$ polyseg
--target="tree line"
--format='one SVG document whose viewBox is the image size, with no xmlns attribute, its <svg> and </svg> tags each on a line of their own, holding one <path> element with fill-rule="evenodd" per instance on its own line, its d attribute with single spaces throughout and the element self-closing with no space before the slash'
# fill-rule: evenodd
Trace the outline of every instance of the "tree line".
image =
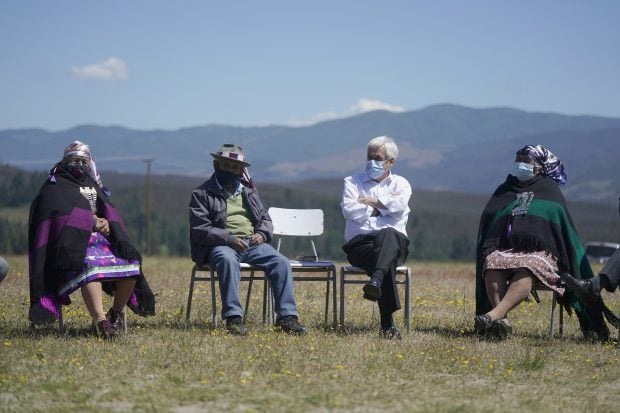
<svg viewBox="0 0 620 413">
<path fill-rule="evenodd" d="M 414 190 L 410 206 L 412 211 L 407 226 L 410 242 L 410 259 L 445 261 L 453 260 L 466 261 L 474 259 L 478 220 L 488 196 L 447 192 L 419 191 Z M 324 213 L 324 234 L 314 240 L 321 259 L 346 260 L 341 248 L 344 242 L 344 221 L 340 207 L 342 179 L 325 179 L 325 180 L 294 183 L 258 183 L 259 193 L 266 207 L 301 208 L 321 208 Z M 174 256 L 189 256 L 189 193 L 207 177 L 156 176 L 152 178 L 151 244 L 149 249 L 153 255 Z M 31 172 L 0 164 L 0 254 L 21 254 L 27 252 L 27 223 L 29 206 L 47 176 L 45 172 Z M 133 241 L 143 252 L 147 250 L 146 181 L 145 176 L 103 172 L 104 184 L 113 191 L 111 200 L 121 212 Z M 616 209 L 596 204 L 577 204 L 569 205 L 582 240 L 616 240 L 620 231 Z M 307 240 L 288 236 L 283 242 L 282 252 L 289 257 L 310 255 L 311 251 Z"/>
</svg>

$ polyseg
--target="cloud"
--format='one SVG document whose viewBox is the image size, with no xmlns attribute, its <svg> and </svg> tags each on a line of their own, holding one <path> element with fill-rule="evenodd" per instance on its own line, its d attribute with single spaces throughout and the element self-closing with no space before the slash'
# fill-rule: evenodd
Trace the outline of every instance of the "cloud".
<svg viewBox="0 0 620 413">
<path fill-rule="evenodd" d="M 346 110 L 340 113 L 331 111 L 323 112 L 311 115 L 301 118 L 295 118 L 290 120 L 287 124 L 290 126 L 309 126 L 324 121 L 349 117 L 359 115 L 368 112 L 379 110 L 383 110 L 397 113 L 406 111 L 402 107 L 377 100 L 364 98 L 361 98 L 353 105 Z"/>
<path fill-rule="evenodd" d="M 128 72 L 126 63 L 121 59 L 114 57 L 110 57 L 105 60 L 89 65 L 81 67 L 72 67 L 71 71 L 74 76 L 85 79 L 106 80 L 126 80 Z"/>
</svg>

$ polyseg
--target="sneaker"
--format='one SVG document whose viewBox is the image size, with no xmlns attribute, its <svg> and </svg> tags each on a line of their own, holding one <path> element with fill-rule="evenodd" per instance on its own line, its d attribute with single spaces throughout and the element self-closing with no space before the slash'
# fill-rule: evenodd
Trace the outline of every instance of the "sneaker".
<svg viewBox="0 0 620 413">
<path fill-rule="evenodd" d="M 402 339 L 401 335 L 399 331 L 396 327 L 392 325 L 391 327 L 383 329 L 381 329 L 381 333 L 382 337 L 388 340 L 400 340 Z"/>
<path fill-rule="evenodd" d="M 241 317 L 237 316 L 233 316 L 226 319 L 226 328 L 228 332 L 234 335 L 243 336 L 248 335 L 249 331 L 243 322 Z"/>
<path fill-rule="evenodd" d="M 276 321 L 275 327 L 284 332 L 289 333 L 300 335 L 303 335 L 307 333 L 307 328 L 299 323 L 297 316 L 292 315 L 288 315 L 280 318 Z"/>
<path fill-rule="evenodd" d="M 116 331 L 110 323 L 108 319 L 103 320 L 99 321 L 95 324 L 95 328 L 96 334 L 100 337 L 104 339 L 109 339 L 117 335 L 118 335 L 118 331 Z"/>
<path fill-rule="evenodd" d="M 111 325 L 117 333 L 122 333 L 125 329 L 125 313 L 118 311 L 114 308 L 110 308 L 107 313 L 106 317 Z"/>
</svg>

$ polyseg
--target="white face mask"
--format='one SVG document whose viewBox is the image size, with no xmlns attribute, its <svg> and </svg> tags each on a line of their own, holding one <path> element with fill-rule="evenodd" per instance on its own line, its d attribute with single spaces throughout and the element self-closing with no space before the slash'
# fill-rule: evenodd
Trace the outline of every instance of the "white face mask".
<svg viewBox="0 0 620 413">
<path fill-rule="evenodd" d="M 366 162 L 366 166 L 365 170 L 368 176 L 372 179 L 377 179 L 381 177 L 384 173 L 385 172 L 384 167 L 384 165 L 385 161 L 381 161 L 369 160 Z"/>
<path fill-rule="evenodd" d="M 532 164 L 521 162 L 515 162 L 514 166 L 513 175 L 521 181 L 526 181 L 534 177 L 534 165 Z"/>
</svg>

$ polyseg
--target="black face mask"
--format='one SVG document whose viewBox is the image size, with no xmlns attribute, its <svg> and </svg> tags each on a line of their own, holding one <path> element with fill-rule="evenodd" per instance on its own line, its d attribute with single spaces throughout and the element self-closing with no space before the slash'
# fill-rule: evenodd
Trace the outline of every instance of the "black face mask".
<svg viewBox="0 0 620 413">
<path fill-rule="evenodd" d="M 214 161 L 215 176 L 220 185 L 225 186 L 230 186 L 237 187 L 240 181 L 240 176 L 228 171 L 225 171 L 219 168 Z"/>
<path fill-rule="evenodd" d="M 87 165 L 70 163 L 66 163 L 63 165 L 64 169 L 76 179 L 80 181 L 82 181 L 84 178 L 86 174 L 88 167 Z"/>
</svg>

